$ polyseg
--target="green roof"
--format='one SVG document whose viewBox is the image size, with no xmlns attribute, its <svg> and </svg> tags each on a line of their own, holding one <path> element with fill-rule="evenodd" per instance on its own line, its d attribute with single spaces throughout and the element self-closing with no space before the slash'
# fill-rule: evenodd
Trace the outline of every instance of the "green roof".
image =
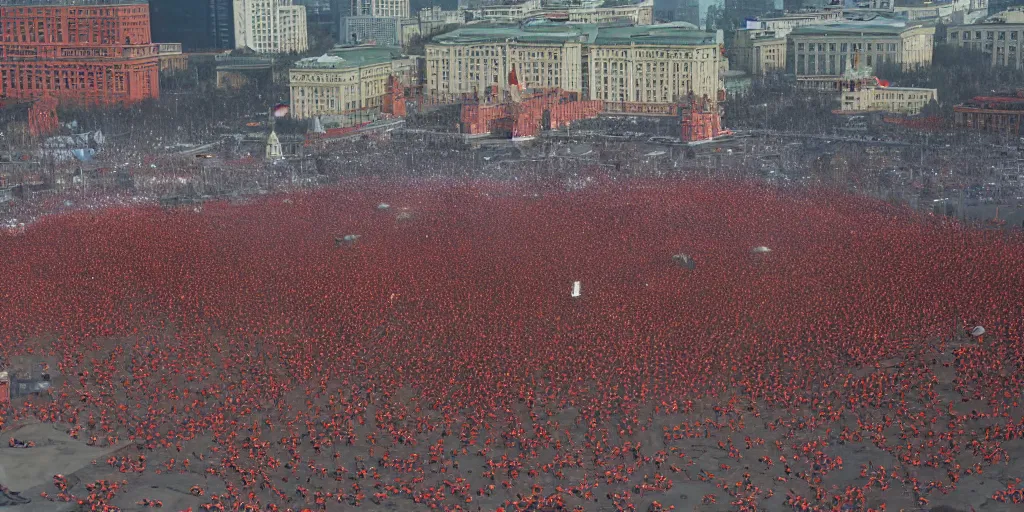
<svg viewBox="0 0 1024 512">
<path fill-rule="evenodd" d="M 293 68 L 306 69 L 339 69 L 360 67 L 389 62 L 404 57 L 401 49 L 396 47 L 376 46 L 353 46 L 349 47 L 337 46 L 322 56 L 305 58 L 294 63 Z"/>
<path fill-rule="evenodd" d="M 577 42 L 585 44 L 606 45 L 620 45 L 634 43 L 640 45 L 715 45 L 714 34 L 696 30 L 692 25 L 684 23 L 674 23 L 640 26 L 614 26 L 540 21 L 526 24 L 478 24 L 465 26 L 434 38 L 431 44 L 448 45 L 462 45 L 508 41 L 527 43 L 554 43 Z"/>
<path fill-rule="evenodd" d="M 591 33 L 596 31 L 596 27 L 592 25 L 576 24 L 559 24 L 537 23 L 528 25 L 483 23 L 461 27 L 451 32 L 434 37 L 431 43 L 445 45 L 462 45 L 478 43 L 489 43 L 498 41 L 515 40 L 520 42 L 537 43 L 586 42 L 592 37 Z"/>
<path fill-rule="evenodd" d="M 598 31 L 595 44 L 602 45 L 618 45 L 634 43 L 640 45 L 716 45 L 715 34 L 693 29 L 692 25 L 684 23 L 668 23 L 663 24 L 636 26 L 610 27 L 601 27 Z"/>
</svg>

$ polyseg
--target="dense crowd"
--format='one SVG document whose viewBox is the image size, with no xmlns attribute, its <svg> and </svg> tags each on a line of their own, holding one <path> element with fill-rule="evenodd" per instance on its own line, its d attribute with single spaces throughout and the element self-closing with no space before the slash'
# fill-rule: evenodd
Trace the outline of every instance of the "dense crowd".
<svg viewBox="0 0 1024 512">
<path fill-rule="evenodd" d="M 94 511 L 158 506 L 155 498 L 121 499 L 147 473 L 188 479 L 196 510 L 338 510 L 342 505 L 450 510 L 839 510 L 876 511 L 970 502 L 963 485 L 980 488 L 993 503 L 1021 503 L 1017 451 L 1024 443 L 1022 307 L 1024 303 L 1024 245 L 1016 236 L 976 230 L 881 203 L 827 191 L 783 191 L 749 183 L 718 181 L 588 180 L 571 192 L 560 184 L 472 181 L 415 183 L 362 179 L 331 190 L 265 197 L 243 205 L 207 203 L 201 211 L 129 207 L 45 217 L 21 234 L 0 236 L 0 258 L 6 269 L 0 293 L 0 360 L 29 356 L 53 361 L 53 395 L 20 399 L 0 413 L 0 428 L 32 418 L 65 426 L 70 436 L 93 446 L 131 445 L 105 459 L 111 478 L 76 486 L 60 474 L 40 499 L 77 502 Z M 672 260 L 680 252 L 692 257 L 692 270 Z M 964 333 L 978 324 L 988 332 L 979 339 Z M 582 297 L 569 297 L 573 281 L 582 282 Z"/>
</svg>

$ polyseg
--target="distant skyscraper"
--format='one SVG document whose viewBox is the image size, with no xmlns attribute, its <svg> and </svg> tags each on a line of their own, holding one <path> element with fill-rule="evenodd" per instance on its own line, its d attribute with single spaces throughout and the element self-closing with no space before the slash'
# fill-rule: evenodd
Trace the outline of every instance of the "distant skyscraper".
<svg viewBox="0 0 1024 512">
<path fill-rule="evenodd" d="M 219 49 L 229 49 L 235 47 L 234 30 L 234 21 L 233 0 L 208 0 L 212 6 L 209 15 L 210 25 L 213 32 L 215 47 Z"/>
<path fill-rule="evenodd" d="M 698 27 L 701 27 L 701 13 L 699 0 L 680 0 L 677 17 L 678 20 L 690 23 Z"/>
<path fill-rule="evenodd" d="M 656 18 L 663 20 L 674 21 L 682 21 L 694 24 L 696 26 L 700 27 L 700 4 L 699 0 L 655 0 L 655 4 L 654 9 Z"/>
<path fill-rule="evenodd" d="M 774 10 L 774 0 L 725 0 L 725 11 L 737 20 L 742 20 L 746 18 L 752 18 L 764 15 Z"/>
<path fill-rule="evenodd" d="M 1004 11 L 1011 7 L 1018 6 L 1024 6 L 1024 0 L 989 0 L 988 5 L 988 13 L 993 14 Z"/>
<path fill-rule="evenodd" d="M 229 49 L 234 47 L 234 34 L 232 0 L 150 0 L 151 28 L 154 42 L 181 42 L 183 50 L 188 51 L 215 49 Z"/>
<path fill-rule="evenodd" d="M 352 0 L 330 0 L 331 9 L 332 15 L 338 18 L 345 17 L 353 15 L 352 6 Z"/>
<path fill-rule="evenodd" d="M 336 30 L 337 18 L 334 8 L 336 2 L 332 0 L 294 0 L 295 5 L 299 5 L 304 7 L 306 11 L 308 29 L 312 30 L 315 27 L 332 32 Z"/>
<path fill-rule="evenodd" d="M 343 5 L 338 5 L 338 16 L 363 16 L 386 17 L 392 16 L 397 17 L 406 18 L 410 17 L 410 4 L 409 0 L 338 0 L 336 4 L 345 4 Z"/>
</svg>

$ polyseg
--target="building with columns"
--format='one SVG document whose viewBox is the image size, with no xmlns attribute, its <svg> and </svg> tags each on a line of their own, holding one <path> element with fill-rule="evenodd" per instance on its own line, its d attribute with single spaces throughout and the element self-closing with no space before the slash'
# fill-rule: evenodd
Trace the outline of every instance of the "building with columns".
<svg viewBox="0 0 1024 512">
<path fill-rule="evenodd" d="M 341 0 L 346 3 L 343 9 L 339 10 L 343 16 L 363 16 L 386 17 L 393 17 L 406 18 L 410 17 L 410 4 L 409 0 Z"/>
<path fill-rule="evenodd" d="M 734 43 L 729 53 L 729 64 L 732 69 L 744 71 L 752 76 L 761 76 L 776 71 L 786 71 L 786 61 L 787 39 L 773 31 L 758 29 L 742 29 L 735 32 Z"/>
<path fill-rule="evenodd" d="M 677 23 L 642 26 L 607 26 L 537 22 L 523 25 L 470 25 L 437 37 L 426 48 L 426 92 L 438 95 L 483 95 L 495 88 L 501 93 L 509 88 L 507 77 L 513 68 L 522 87 L 529 89 L 560 89 L 581 94 L 582 99 L 601 100 L 609 104 L 672 104 L 689 95 L 707 96 L 715 102 L 720 88 L 718 74 L 721 57 L 719 45 L 715 35 L 694 29 L 691 24 Z"/>
<path fill-rule="evenodd" d="M 947 31 L 947 43 L 953 45 L 972 49 L 986 54 L 993 66 L 1006 66 L 1018 69 L 1024 69 L 1024 7 L 1017 7 L 1010 10 L 996 14 L 977 24 L 950 26 Z"/>
<path fill-rule="evenodd" d="M 399 48 L 375 46 L 355 46 L 351 47 L 337 47 L 324 55 L 302 59 L 295 63 L 289 73 L 290 103 L 290 115 L 297 119 L 307 119 L 319 116 L 329 116 L 380 108 L 387 90 L 388 79 L 393 75 L 408 87 L 415 79 L 416 61 L 404 56 Z"/>
<path fill-rule="evenodd" d="M 996 96 L 978 97 L 973 98 L 963 104 L 954 106 L 954 122 L 956 126 L 977 131 L 1002 134 L 1014 137 L 1024 135 L 1024 89 L 1020 89 L 1015 93 Z"/>
<path fill-rule="evenodd" d="M 884 23 L 879 22 L 865 23 L 844 23 L 825 25 L 812 25 L 796 27 L 789 35 L 788 52 L 793 55 L 792 70 L 797 76 L 840 76 L 849 68 L 873 67 L 885 62 L 899 64 L 905 69 L 931 65 L 935 28 L 932 24 L 891 21 Z"/>
</svg>

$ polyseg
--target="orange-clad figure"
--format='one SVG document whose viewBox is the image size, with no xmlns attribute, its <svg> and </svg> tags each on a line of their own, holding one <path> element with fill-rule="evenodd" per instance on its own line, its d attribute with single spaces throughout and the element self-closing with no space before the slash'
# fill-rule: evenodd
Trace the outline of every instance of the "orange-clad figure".
<svg viewBox="0 0 1024 512">
<path fill-rule="evenodd" d="M 388 76 L 387 87 L 387 91 L 383 99 L 382 112 L 397 117 L 406 117 L 406 100 L 404 86 L 395 75 Z"/>
<path fill-rule="evenodd" d="M 0 404 L 5 404 L 10 402 L 10 380 L 9 373 L 5 371 L 0 371 Z"/>
</svg>

